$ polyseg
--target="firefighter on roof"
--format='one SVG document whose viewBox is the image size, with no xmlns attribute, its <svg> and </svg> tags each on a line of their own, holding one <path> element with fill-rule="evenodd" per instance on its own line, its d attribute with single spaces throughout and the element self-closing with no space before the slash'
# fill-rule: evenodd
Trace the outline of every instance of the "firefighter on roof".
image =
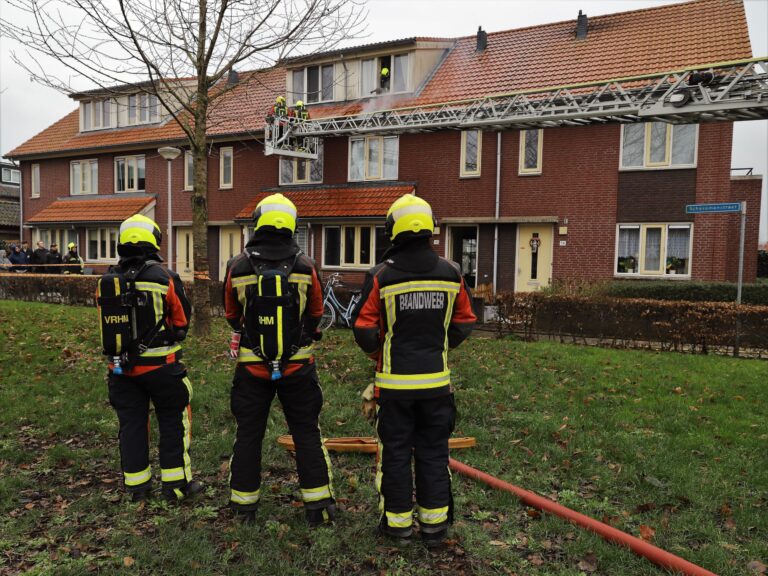
<svg viewBox="0 0 768 576">
<path fill-rule="evenodd" d="M 174 503 L 200 491 L 203 484 L 193 480 L 189 450 L 191 435 L 191 411 L 192 387 L 184 365 L 180 362 L 182 354 L 180 342 L 185 338 L 191 316 L 191 308 L 178 275 L 161 266 L 159 253 L 162 236 L 159 227 L 153 220 L 141 215 L 134 215 L 121 223 L 117 248 L 120 261 L 99 279 L 97 291 L 103 352 L 110 357 L 108 380 L 110 401 L 118 416 L 121 463 L 125 486 L 135 501 L 145 499 L 151 495 L 152 473 L 149 461 L 149 409 L 151 400 L 157 417 L 159 432 L 159 455 L 163 496 Z"/>
<path fill-rule="evenodd" d="M 422 539 L 427 546 L 439 545 L 445 538 L 453 517 L 450 474 L 448 468 L 448 439 L 454 427 L 456 413 L 446 349 L 458 346 L 472 331 L 476 319 L 470 306 L 471 298 L 457 265 L 438 256 L 430 246 L 434 222 L 430 205 L 421 198 L 407 194 L 393 203 L 387 214 L 385 230 L 394 245 L 384 254 L 383 261 L 369 271 L 355 315 L 353 329 L 357 344 L 377 361 L 376 374 L 372 392 L 378 405 L 376 426 L 379 439 L 377 486 L 380 496 L 380 533 L 400 540 L 411 536 L 414 511 L 412 461 L 415 461 L 416 508 Z"/>
<path fill-rule="evenodd" d="M 321 439 L 318 421 L 323 399 L 313 356 L 313 343 L 321 337 L 317 327 L 322 316 L 323 302 L 322 288 L 314 262 L 302 253 L 294 239 L 297 214 L 294 204 L 282 194 L 274 194 L 260 201 L 253 214 L 254 232 L 244 251 L 229 262 L 224 289 L 225 317 L 234 331 L 229 353 L 237 362 L 231 393 L 231 408 L 237 423 L 236 437 L 231 461 L 230 504 L 245 522 L 253 522 L 260 498 L 261 476 L 261 451 L 271 404 L 275 394 L 279 398 L 296 447 L 296 462 L 305 512 L 310 526 L 332 523 L 335 512 L 330 460 Z"/>
</svg>

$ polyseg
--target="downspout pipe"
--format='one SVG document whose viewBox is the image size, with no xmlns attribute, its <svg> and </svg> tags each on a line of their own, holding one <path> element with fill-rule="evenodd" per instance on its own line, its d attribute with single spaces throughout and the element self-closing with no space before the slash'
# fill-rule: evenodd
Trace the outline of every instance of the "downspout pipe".
<svg viewBox="0 0 768 576">
<path fill-rule="evenodd" d="M 496 222 L 494 228 L 494 245 L 493 268 L 493 286 L 494 296 L 497 292 L 498 264 L 499 230 L 498 220 L 500 216 L 500 197 L 501 175 L 501 159 L 502 133 L 500 130 L 497 134 L 496 161 L 496 180 L 495 203 L 495 216 Z"/>
<path fill-rule="evenodd" d="M 576 525 L 594 532 L 609 542 L 626 547 L 636 554 L 644 557 L 655 564 L 666 569 L 677 571 L 686 576 L 717 576 L 716 574 L 657 547 L 649 543 L 587 516 L 574 511 L 548 499 L 513 485 L 451 458 L 449 458 L 449 469 L 484 483 L 494 488 L 510 492 L 519 498 L 523 504 L 560 517 Z"/>
<path fill-rule="evenodd" d="M 23 233 L 24 211 L 24 197 L 23 188 L 24 180 L 22 167 L 20 162 L 19 165 L 19 208 L 20 212 L 19 233 L 19 243 L 23 242 Z M 78 240 L 78 246 L 79 244 L 79 238 Z M 31 170 L 31 164 L 30 167 Z"/>
</svg>

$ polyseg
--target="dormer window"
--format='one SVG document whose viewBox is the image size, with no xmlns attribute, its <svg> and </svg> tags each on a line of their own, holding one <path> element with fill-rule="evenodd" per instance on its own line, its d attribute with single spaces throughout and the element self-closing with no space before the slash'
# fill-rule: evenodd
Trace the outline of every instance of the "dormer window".
<svg viewBox="0 0 768 576">
<path fill-rule="evenodd" d="M 361 97 L 367 97 L 382 94 L 407 92 L 409 88 L 409 59 L 407 54 L 400 54 L 383 56 L 362 60 L 361 83 Z"/>
<path fill-rule="evenodd" d="M 323 64 L 325 65 L 309 66 L 292 72 L 293 89 L 292 90 L 292 102 L 302 100 L 306 103 L 313 103 L 331 101 L 334 99 L 334 64 Z"/>
<path fill-rule="evenodd" d="M 151 123 L 156 123 L 160 121 L 158 99 L 156 95 L 144 94 L 128 95 L 128 125 L 146 124 Z"/>
<path fill-rule="evenodd" d="M 82 131 L 113 128 L 112 113 L 112 99 L 104 99 L 102 100 L 94 100 L 81 102 Z"/>
</svg>

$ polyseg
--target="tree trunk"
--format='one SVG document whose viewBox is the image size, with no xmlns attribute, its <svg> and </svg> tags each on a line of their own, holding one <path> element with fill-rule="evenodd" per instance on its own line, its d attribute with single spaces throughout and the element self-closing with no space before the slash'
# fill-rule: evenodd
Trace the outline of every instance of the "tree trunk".
<svg viewBox="0 0 768 576">
<path fill-rule="evenodd" d="M 194 314 L 192 325 L 193 333 L 198 336 L 209 334 L 211 310 L 210 293 L 211 279 L 209 273 L 207 231 L 208 225 L 207 192 L 207 149 L 206 142 L 207 92 L 201 95 L 198 91 L 194 135 L 193 149 L 194 163 L 194 191 L 191 198 L 191 203 L 193 219 L 193 256 L 194 268 L 193 299 Z"/>
</svg>

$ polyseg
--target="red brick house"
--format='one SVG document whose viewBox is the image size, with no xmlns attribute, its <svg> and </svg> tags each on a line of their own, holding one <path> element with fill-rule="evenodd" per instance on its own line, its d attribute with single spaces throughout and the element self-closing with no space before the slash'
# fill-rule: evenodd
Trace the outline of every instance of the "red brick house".
<svg viewBox="0 0 768 576">
<path fill-rule="evenodd" d="M 739 215 L 689 215 L 684 208 L 691 203 L 748 201 L 747 255 L 757 250 L 761 177 L 731 178 L 732 121 L 674 125 L 660 122 L 609 121 L 584 125 L 578 120 L 554 126 L 489 124 L 481 130 L 428 130 L 352 131 L 324 136 L 317 161 L 264 154 L 264 116 L 277 95 L 306 102 L 313 118 L 359 116 L 378 110 L 427 105 L 506 93 L 632 77 L 752 57 L 744 9 L 740 0 L 698 0 L 686 3 L 452 39 L 408 38 L 292 59 L 268 70 L 239 74 L 239 85 L 220 103 L 210 124 L 208 254 L 213 278 L 221 277 L 227 259 L 242 249 L 251 211 L 261 197 L 278 189 L 296 202 L 301 220 L 299 242 L 325 272 L 341 271 L 356 283 L 388 245 L 382 227 L 387 207 L 399 195 L 410 191 L 430 201 L 439 220 L 433 248 L 461 264 L 469 285 L 494 290 L 534 290 L 560 279 L 655 278 L 661 280 L 736 280 Z M 78 240 L 87 263 L 96 270 L 114 260 L 117 225 L 136 211 L 152 216 L 165 229 L 168 212 L 166 166 L 156 149 L 169 145 L 184 147 L 184 136 L 151 97 L 138 91 L 115 99 L 102 90 L 71 95 L 80 107 L 8 154 L 23 170 L 23 223 L 29 240 Z M 183 276 L 191 277 L 190 156 L 172 161 L 174 266 Z M 755 259 L 746 259 L 744 279 L 755 281 Z M 383 66 L 392 72 L 386 85 L 378 79 Z"/>
</svg>

